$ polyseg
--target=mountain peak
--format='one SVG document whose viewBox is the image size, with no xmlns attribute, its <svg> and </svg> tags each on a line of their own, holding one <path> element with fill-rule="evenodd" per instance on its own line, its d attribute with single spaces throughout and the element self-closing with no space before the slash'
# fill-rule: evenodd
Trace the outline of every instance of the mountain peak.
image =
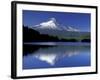
<svg viewBox="0 0 100 80">
<path fill-rule="evenodd" d="M 69 26 L 68 27 L 62 26 L 58 24 L 56 18 L 52 18 L 54 17 L 50 18 L 46 21 L 39 24 L 40 25 L 34 25 L 36 26 L 32 28 L 39 29 L 46 29 L 51 30 L 49 29 L 54 30 L 62 30 L 71 31 L 75 31 L 75 32 L 79 31 L 79 30 Z"/>
<path fill-rule="evenodd" d="M 35 26 L 40 26 L 36 28 L 40 29 L 58 29 L 56 30 L 60 29 L 58 26 L 58 24 L 55 18 L 51 18 L 47 21 L 43 22 L 38 25 Z"/>
<path fill-rule="evenodd" d="M 54 18 L 50 18 L 50 21 L 56 22 L 56 19 Z"/>
</svg>

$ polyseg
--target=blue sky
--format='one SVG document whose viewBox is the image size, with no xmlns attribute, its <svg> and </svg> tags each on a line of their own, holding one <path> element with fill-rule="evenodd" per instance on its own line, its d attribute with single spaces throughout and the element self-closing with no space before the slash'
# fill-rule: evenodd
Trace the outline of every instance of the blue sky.
<svg viewBox="0 0 100 80">
<path fill-rule="evenodd" d="M 90 28 L 91 24 L 90 26 L 91 22 L 90 23 L 91 19 L 91 15 L 88 13 L 76 13 L 62 12 L 55 12 L 41 11 L 35 11 L 23 10 L 23 25 L 28 26 L 33 26 L 45 21 L 49 20 L 51 18 L 56 18 L 56 19 L 58 23 L 67 27 L 67 26 L 71 26 L 72 27 L 80 30 L 81 31 L 86 31 L 90 32 Z"/>
</svg>

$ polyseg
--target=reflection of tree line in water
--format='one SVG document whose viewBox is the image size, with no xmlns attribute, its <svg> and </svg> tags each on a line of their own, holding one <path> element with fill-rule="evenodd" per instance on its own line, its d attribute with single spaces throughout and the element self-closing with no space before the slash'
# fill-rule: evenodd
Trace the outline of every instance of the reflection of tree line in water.
<svg viewBox="0 0 100 80">
<path fill-rule="evenodd" d="M 23 56 L 25 56 L 29 54 L 33 54 L 41 49 L 41 50 L 44 54 L 45 52 L 48 53 L 46 52 L 51 53 L 56 53 L 54 52 L 59 53 L 71 52 L 74 53 L 78 51 L 83 51 L 83 52 L 90 49 L 90 46 L 89 45 L 83 46 L 71 45 L 65 46 L 67 45 L 32 45 L 28 44 L 30 45 L 26 44 L 23 44 Z"/>
<path fill-rule="evenodd" d="M 43 46 L 39 45 L 24 45 L 23 43 L 23 55 L 29 55 L 27 54 L 33 53 L 41 48 L 43 48 L 54 47 L 51 45 L 41 45 Z M 55 46 L 56 46 L 56 45 L 55 44 Z"/>
<path fill-rule="evenodd" d="M 56 36 L 52 36 L 45 34 L 41 34 L 37 31 L 29 28 L 27 27 L 23 27 L 23 41 L 26 42 L 47 42 L 51 41 L 56 42 L 79 42 L 79 40 L 74 38 L 70 38 L 68 39 L 62 38 L 60 39 Z M 88 38 L 84 38 L 80 40 L 82 41 L 80 42 L 90 42 L 90 38 L 86 39 Z"/>
</svg>

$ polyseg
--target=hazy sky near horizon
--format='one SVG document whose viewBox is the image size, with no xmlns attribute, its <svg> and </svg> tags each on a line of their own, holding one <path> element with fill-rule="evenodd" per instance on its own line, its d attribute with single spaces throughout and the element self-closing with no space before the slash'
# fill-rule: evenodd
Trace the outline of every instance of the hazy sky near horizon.
<svg viewBox="0 0 100 80">
<path fill-rule="evenodd" d="M 48 21 L 50 18 L 55 18 L 59 24 L 60 24 L 67 27 L 70 26 L 74 28 L 79 29 L 81 31 L 86 31 L 90 32 L 91 22 L 91 14 L 87 13 L 77 13 L 63 12 L 56 12 L 42 11 L 35 11 L 31 10 L 33 11 L 29 10 L 23 10 L 23 25 L 28 26 L 33 26 L 41 23 L 42 22 Z"/>
</svg>

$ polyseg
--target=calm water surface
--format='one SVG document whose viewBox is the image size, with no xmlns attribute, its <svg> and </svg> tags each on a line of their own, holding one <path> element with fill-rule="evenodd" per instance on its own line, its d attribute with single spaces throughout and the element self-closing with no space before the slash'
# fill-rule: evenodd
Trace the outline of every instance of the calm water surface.
<svg viewBox="0 0 100 80">
<path fill-rule="evenodd" d="M 88 43 L 73 43 L 59 42 L 55 43 L 57 42 L 40 42 L 38 43 L 25 43 L 24 46 L 23 62 L 23 69 L 32 69 L 36 68 L 34 69 L 39 68 L 50 68 L 65 67 L 74 67 L 89 66 L 91 65 L 90 56 L 91 55 L 90 52 L 90 44 Z"/>
</svg>

